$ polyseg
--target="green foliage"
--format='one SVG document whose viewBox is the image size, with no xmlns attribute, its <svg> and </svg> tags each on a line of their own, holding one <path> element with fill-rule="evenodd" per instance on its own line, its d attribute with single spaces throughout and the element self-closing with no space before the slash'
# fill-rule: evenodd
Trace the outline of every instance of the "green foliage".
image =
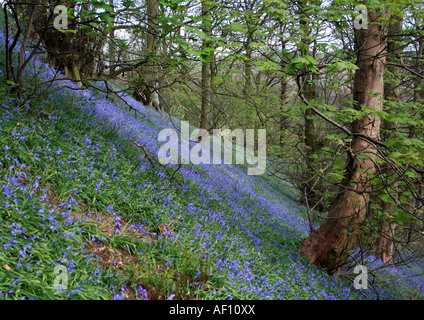
<svg viewBox="0 0 424 320">
<path fill-rule="evenodd" d="M 312 57 L 308 55 L 302 55 L 304 56 L 300 56 L 293 58 L 287 66 L 286 69 L 289 74 L 295 74 L 297 70 L 304 71 L 308 70 L 312 72 L 318 72 L 317 64 L 316 60 Z"/>
</svg>

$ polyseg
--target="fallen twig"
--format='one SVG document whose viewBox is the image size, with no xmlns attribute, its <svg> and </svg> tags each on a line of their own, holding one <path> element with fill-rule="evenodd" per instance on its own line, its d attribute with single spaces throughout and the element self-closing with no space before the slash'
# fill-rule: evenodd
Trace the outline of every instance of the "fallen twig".
<svg viewBox="0 0 424 320">
<path fill-rule="evenodd" d="M 145 149 L 146 148 L 142 145 L 141 145 L 132 139 L 131 138 L 131 142 L 135 144 L 138 147 L 142 149 L 145 155 L 152 166 L 155 167 L 155 164 L 152 159 L 149 155 Z"/>
<path fill-rule="evenodd" d="M 151 157 L 150 156 L 143 145 L 140 144 L 132 139 L 131 138 L 131 142 L 141 149 L 142 149 L 150 164 L 154 167 L 155 167 L 155 163 L 159 164 L 160 166 L 164 168 L 166 173 L 170 176 L 170 181 L 171 183 L 174 178 L 178 184 L 182 186 L 181 182 L 175 177 L 176 172 L 181 168 L 181 164 L 180 163 L 178 167 L 172 174 L 167 170 L 169 169 L 155 159 Z"/>
</svg>

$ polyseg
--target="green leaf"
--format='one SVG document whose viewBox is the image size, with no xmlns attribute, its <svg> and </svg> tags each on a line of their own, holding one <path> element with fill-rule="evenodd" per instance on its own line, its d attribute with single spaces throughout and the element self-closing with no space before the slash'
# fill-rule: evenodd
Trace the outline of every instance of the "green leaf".
<svg viewBox="0 0 424 320">
<path fill-rule="evenodd" d="M 91 2 L 91 4 L 94 8 L 99 9 L 103 9 L 107 11 L 108 12 L 113 12 L 113 8 L 107 3 L 100 1 L 95 1 Z"/>
<path fill-rule="evenodd" d="M 238 32 L 247 33 L 247 29 L 240 23 L 239 22 L 235 22 L 231 24 L 228 27 L 229 30 L 231 31 Z"/>
<path fill-rule="evenodd" d="M 359 67 L 352 63 L 348 61 L 345 61 L 337 59 L 334 63 L 337 66 L 342 69 L 354 70 L 359 69 Z"/>
<path fill-rule="evenodd" d="M 342 159 L 340 158 L 336 160 L 333 167 L 334 169 L 338 169 L 338 170 L 346 168 L 345 167 L 345 161 Z"/>
<path fill-rule="evenodd" d="M 113 22 L 113 18 L 107 13 L 106 13 L 102 12 L 104 13 L 99 13 L 99 16 L 102 21 L 110 24 L 111 23 Z"/>
<path fill-rule="evenodd" d="M 289 64 L 286 67 L 286 71 L 291 74 L 295 73 L 296 70 L 309 70 L 313 72 L 318 72 L 317 64 L 316 60 L 312 57 L 308 55 L 303 55 L 305 56 L 298 56 L 291 60 Z"/>
<path fill-rule="evenodd" d="M 123 1 L 123 3 L 122 3 L 124 7 L 135 7 L 135 5 L 134 1 L 130 0 L 125 0 L 127 1 Z"/>
</svg>

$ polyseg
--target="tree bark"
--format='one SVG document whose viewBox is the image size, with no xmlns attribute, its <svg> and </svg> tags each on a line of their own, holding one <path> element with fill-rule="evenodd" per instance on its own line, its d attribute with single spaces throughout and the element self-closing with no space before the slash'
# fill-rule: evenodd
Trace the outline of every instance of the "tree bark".
<svg viewBox="0 0 424 320">
<path fill-rule="evenodd" d="M 158 43 L 158 36 L 157 19 L 159 11 L 159 0 L 146 0 L 147 20 L 147 53 L 150 55 L 154 55 L 157 51 L 156 47 Z"/>
<path fill-rule="evenodd" d="M 80 70 L 80 68 L 77 62 L 75 61 L 71 63 L 72 77 L 76 82 L 79 86 L 82 86 Z"/>
<path fill-rule="evenodd" d="M 158 69 L 152 58 L 156 56 L 157 52 L 157 46 L 159 42 L 158 38 L 159 32 L 157 29 L 158 24 L 157 19 L 159 11 L 159 0 L 146 0 L 146 16 L 147 32 L 145 54 L 147 59 L 151 58 L 142 68 L 142 75 L 139 81 L 138 86 L 135 90 L 133 96 L 147 106 L 152 107 L 152 99 L 151 94 L 153 93 L 155 84 L 157 80 L 157 75 Z"/>
<path fill-rule="evenodd" d="M 287 115 L 288 111 L 287 105 L 289 100 L 289 94 L 288 90 L 289 88 L 288 83 L 289 85 L 288 77 L 283 71 L 280 77 L 280 108 L 279 131 L 280 129 L 279 138 L 279 144 L 282 148 L 286 143 L 286 134 L 287 130 L 290 125 L 289 116 Z M 280 38 L 281 45 L 281 49 L 282 55 L 286 49 L 286 39 Z M 281 70 L 285 70 L 287 64 L 285 60 L 281 58 L 280 65 Z M 280 33 L 283 34 L 283 25 L 281 22 L 280 27 Z"/>
<path fill-rule="evenodd" d="M 379 223 L 379 237 L 375 244 L 375 251 L 377 256 L 381 258 L 384 263 L 388 263 L 393 262 L 393 252 L 394 244 L 393 240 L 395 231 L 397 227 L 397 223 L 391 223 L 385 219 L 382 219 Z M 403 48 L 402 44 L 398 42 L 402 41 L 402 29 L 403 21 L 402 17 L 397 16 L 393 16 L 393 21 L 388 25 L 388 32 L 389 40 L 387 46 L 387 60 L 396 63 L 401 63 Z M 391 65 L 386 68 L 396 77 L 391 81 L 385 81 L 384 86 L 384 90 L 385 100 L 392 101 L 399 101 L 401 93 L 400 81 L 399 78 L 402 70 L 400 66 Z M 392 202 L 386 203 L 388 202 L 380 201 L 381 205 L 382 211 L 392 217 L 396 208 L 396 203 Z M 385 137 L 390 138 L 390 132 L 398 129 L 398 125 L 391 123 L 383 122 L 383 126 L 389 134 Z M 386 166 L 382 168 L 383 174 L 393 175 L 393 172 L 387 164 Z M 398 185 L 396 182 L 392 187 L 395 191 L 394 197 L 398 198 L 396 190 Z"/>
<path fill-rule="evenodd" d="M 286 76 L 282 75 L 280 78 L 280 114 L 281 112 L 279 127 L 280 125 L 279 143 L 282 148 L 286 143 L 286 133 L 288 126 L 289 128 L 289 124 L 288 122 L 289 118 L 285 113 L 287 112 L 288 94 L 288 80 Z"/>
<path fill-rule="evenodd" d="M 415 81 L 414 82 L 414 102 L 419 103 L 423 103 L 424 99 L 423 79 L 416 77 Z M 420 37 L 418 40 L 418 51 L 416 55 L 416 64 L 415 69 L 418 70 L 423 70 L 424 68 L 424 60 L 423 62 L 424 54 L 424 38 Z M 419 19 L 417 22 L 421 23 L 421 26 L 424 22 L 424 19 Z"/>
<path fill-rule="evenodd" d="M 337 273 L 345 261 L 356 242 L 358 233 L 367 216 L 369 193 L 365 193 L 371 188 L 372 181 L 369 176 L 375 173 L 374 161 L 376 157 L 376 147 L 366 139 L 355 136 L 351 144 L 351 153 L 354 158 L 350 158 L 342 185 L 348 186 L 355 191 L 341 188 L 327 218 L 318 230 L 311 233 L 304 241 L 301 248 L 308 260 L 315 264 L 326 268 L 330 275 Z M 386 62 L 385 55 L 387 30 L 381 23 L 385 11 L 381 9 L 368 12 L 368 28 L 358 30 L 358 69 L 355 75 L 353 97 L 355 102 L 355 108 L 359 110 L 364 105 L 368 108 L 380 111 L 384 108 L 380 96 L 384 91 L 384 80 L 383 76 Z M 367 114 L 353 123 L 353 132 L 365 135 L 379 141 L 381 120 L 377 117 Z"/>
<path fill-rule="evenodd" d="M 316 189 L 320 189 L 320 182 L 316 180 L 320 178 L 315 174 L 314 161 L 314 156 L 318 153 L 321 148 L 318 135 L 315 116 L 315 112 L 308 107 L 304 112 L 303 116 L 304 120 L 304 137 L 306 161 L 306 167 L 303 173 L 303 180 L 301 184 L 302 203 L 308 203 L 312 206 L 315 206 L 319 201 L 319 197 L 315 192 Z M 302 55 L 311 55 L 316 59 L 316 40 L 311 37 L 312 30 L 310 26 L 310 14 L 307 13 L 309 5 L 319 5 L 320 1 L 314 0 L 312 1 L 304 0 L 299 1 L 300 28 L 303 34 L 302 43 L 306 46 L 301 52 Z M 314 82 L 316 78 L 316 74 L 308 74 L 302 77 L 303 86 L 302 88 L 304 97 L 309 101 L 317 99 L 316 86 Z"/>
<path fill-rule="evenodd" d="M 376 254 L 385 263 L 393 263 L 393 254 L 394 244 L 393 240 L 395 233 L 395 231 L 398 225 L 395 223 L 390 223 L 385 220 L 381 220 L 379 226 L 379 236 L 375 244 L 375 248 Z M 389 212 L 393 211 L 393 204 L 386 204 L 381 207 L 384 212 Z"/>
<path fill-rule="evenodd" d="M 115 32 L 114 28 L 112 28 L 109 34 L 109 43 L 108 47 L 109 51 L 109 63 L 110 67 L 109 70 L 109 75 L 111 76 L 115 73 L 116 69 L 115 67 L 116 61 L 116 46 L 114 42 L 115 40 Z M 113 0 L 109 0 L 109 4 L 112 8 L 113 11 L 115 11 L 115 6 L 113 2 Z M 113 15 L 113 21 L 112 23 L 114 26 L 115 22 L 115 18 Z"/>
<path fill-rule="evenodd" d="M 202 78 L 201 82 L 202 88 L 202 99 L 200 128 L 208 131 L 212 128 L 211 117 L 211 105 L 212 91 L 211 92 L 212 85 L 212 80 L 211 63 L 212 54 L 207 55 L 202 62 Z M 207 1 L 202 0 L 202 5 L 203 27 L 202 26 L 203 31 L 208 37 L 212 35 L 211 23 L 210 14 L 210 6 Z M 203 50 L 208 49 L 210 45 L 209 39 L 205 39 L 203 42 Z"/>
<path fill-rule="evenodd" d="M 253 40 L 252 36 L 249 30 L 249 34 L 246 41 L 246 49 L 245 47 L 246 53 L 245 55 L 246 59 L 244 65 L 245 70 L 244 75 L 245 78 L 243 92 L 244 95 L 248 95 L 251 91 L 252 87 L 251 80 L 252 82 L 252 49 L 251 44 Z"/>
</svg>

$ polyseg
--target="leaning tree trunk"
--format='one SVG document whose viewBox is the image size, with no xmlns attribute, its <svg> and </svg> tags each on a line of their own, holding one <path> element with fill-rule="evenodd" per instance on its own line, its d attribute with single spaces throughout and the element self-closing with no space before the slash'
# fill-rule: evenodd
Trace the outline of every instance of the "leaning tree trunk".
<svg viewBox="0 0 424 320">
<path fill-rule="evenodd" d="M 380 129 L 380 119 L 371 115 L 366 115 L 353 123 L 353 139 L 351 145 L 351 156 L 342 185 L 350 188 L 342 188 L 334 202 L 328 217 L 320 227 L 306 238 L 302 246 L 302 251 L 311 262 L 327 269 L 330 274 L 336 274 L 345 261 L 356 242 L 358 233 L 367 216 L 369 195 L 366 191 L 370 190 L 372 182 L 370 178 L 375 172 L 374 161 L 376 157 L 376 146 L 363 136 L 379 141 Z M 358 69 L 355 75 L 353 98 L 356 103 L 355 108 L 360 110 L 362 105 L 380 112 L 383 107 L 380 94 L 384 92 L 384 80 L 383 75 L 386 61 L 384 55 L 386 48 L 386 28 L 380 24 L 384 10 L 377 10 L 368 12 L 369 28 L 358 30 Z"/>
</svg>

